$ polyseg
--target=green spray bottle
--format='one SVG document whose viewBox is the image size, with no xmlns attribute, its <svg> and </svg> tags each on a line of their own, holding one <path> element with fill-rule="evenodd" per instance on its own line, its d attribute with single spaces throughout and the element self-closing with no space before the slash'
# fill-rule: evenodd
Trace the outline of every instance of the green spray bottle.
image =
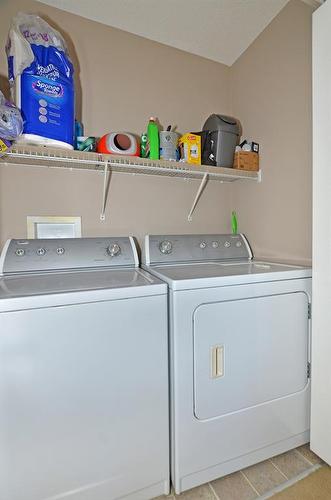
<svg viewBox="0 0 331 500">
<path fill-rule="evenodd" d="M 232 235 L 233 234 L 237 234 L 238 230 L 238 226 L 237 215 L 235 211 L 232 211 L 231 218 Z"/>
<path fill-rule="evenodd" d="M 148 140 L 149 140 L 150 156 L 149 154 L 150 159 L 155 160 L 159 159 L 159 130 L 155 118 L 151 117 L 148 124 L 147 130 Z"/>
</svg>

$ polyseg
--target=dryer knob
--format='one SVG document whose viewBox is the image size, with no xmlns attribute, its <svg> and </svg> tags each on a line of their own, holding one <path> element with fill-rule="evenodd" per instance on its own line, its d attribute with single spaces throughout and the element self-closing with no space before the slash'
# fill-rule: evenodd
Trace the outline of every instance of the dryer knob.
<svg viewBox="0 0 331 500">
<path fill-rule="evenodd" d="M 107 251 L 107 252 L 110 257 L 114 257 L 118 256 L 121 252 L 121 249 L 119 245 L 115 243 L 108 246 Z"/>
<path fill-rule="evenodd" d="M 159 249 L 161 253 L 166 254 L 170 254 L 172 251 L 172 243 L 166 239 L 159 244 Z"/>
</svg>

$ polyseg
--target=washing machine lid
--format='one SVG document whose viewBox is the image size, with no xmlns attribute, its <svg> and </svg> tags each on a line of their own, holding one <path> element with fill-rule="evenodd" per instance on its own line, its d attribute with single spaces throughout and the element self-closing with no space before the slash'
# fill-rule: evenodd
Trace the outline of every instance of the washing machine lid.
<svg viewBox="0 0 331 500">
<path fill-rule="evenodd" d="M 118 297 L 120 292 L 125 297 L 135 296 L 152 295 L 166 292 L 166 286 L 155 277 L 139 269 L 119 269 L 117 270 L 99 270 L 75 272 L 46 273 L 36 274 L 7 276 L 0 278 L 0 300 L 22 297 L 38 297 L 46 295 L 63 294 L 71 294 L 81 292 L 89 292 L 91 299 L 93 292 L 102 291 L 111 299 L 111 296 Z"/>
<path fill-rule="evenodd" d="M 253 283 L 305 278 L 311 278 L 311 268 L 271 262 L 250 260 L 246 261 L 218 262 L 203 262 L 196 263 L 143 267 L 167 283 L 172 290 L 182 290 L 235 285 Z"/>
</svg>

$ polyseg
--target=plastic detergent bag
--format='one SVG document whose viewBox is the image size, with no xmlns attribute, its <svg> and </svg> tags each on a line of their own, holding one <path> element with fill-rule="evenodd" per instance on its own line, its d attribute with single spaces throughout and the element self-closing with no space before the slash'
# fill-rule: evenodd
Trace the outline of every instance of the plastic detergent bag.
<svg viewBox="0 0 331 500">
<path fill-rule="evenodd" d="M 40 17 L 35 15 L 20 12 L 13 18 L 9 32 L 6 50 L 8 61 L 8 71 L 12 94 L 15 103 L 21 110 L 24 122 L 23 139 L 27 142 L 72 147 L 74 134 L 74 95 L 73 66 L 70 60 L 66 44 L 62 36 Z"/>
<path fill-rule="evenodd" d="M 23 122 L 20 111 L 11 103 L 7 101 L 0 90 L 0 156 L 5 153 L 10 146 L 12 141 L 16 140 L 19 137 L 23 130 Z"/>
</svg>

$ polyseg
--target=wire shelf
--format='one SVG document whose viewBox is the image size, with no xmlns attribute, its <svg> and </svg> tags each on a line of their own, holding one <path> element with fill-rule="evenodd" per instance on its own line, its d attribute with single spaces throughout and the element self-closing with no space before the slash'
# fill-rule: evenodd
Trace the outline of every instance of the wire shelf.
<svg viewBox="0 0 331 500">
<path fill-rule="evenodd" d="M 210 180 L 216 180 L 226 182 L 230 182 L 242 179 L 256 181 L 260 181 L 260 172 L 255 172 L 239 170 L 228 168 L 199 165 L 193 165 L 181 162 L 176 162 L 161 160 L 152 160 L 135 157 L 108 155 L 103 154 L 37 146 L 23 145 L 14 145 L 0 160 L 0 164 L 27 166 L 33 166 L 55 168 L 64 168 L 86 170 L 103 171 L 107 162 L 110 172 L 137 174 L 154 175 L 172 177 L 178 177 L 192 179 L 202 179 L 206 173 Z"/>
</svg>

